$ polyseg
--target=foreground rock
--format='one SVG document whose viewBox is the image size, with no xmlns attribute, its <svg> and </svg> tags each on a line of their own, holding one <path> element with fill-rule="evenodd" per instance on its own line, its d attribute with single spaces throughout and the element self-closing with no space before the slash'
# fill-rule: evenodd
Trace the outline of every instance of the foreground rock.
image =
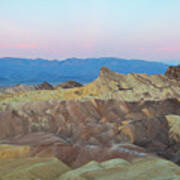
<svg viewBox="0 0 180 180">
<path fill-rule="evenodd" d="M 79 142 L 75 143 L 71 143 L 62 139 L 61 137 L 55 135 L 42 132 L 36 133 L 31 133 L 27 135 L 20 135 L 9 139 L 4 142 L 12 145 L 0 145 L 0 147 L 9 146 L 3 151 L 6 151 L 6 154 L 12 154 L 17 155 L 13 157 L 17 157 L 45 157 L 55 157 L 59 159 L 71 167 L 76 168 L 81 166 L 93 160 L 100 162 L 114 158 L 121 158 L 127 160 L 132 160 L 138 158 L 150 157 L 155 155 L 149 153 L 144 149 L 139 147 L 132 144 L 126 144 L 106 145 L 104 146 L 100 144 L 95 145 L 85 144 L 79 144 Z M 28 148 L 28 152 L 27 150 L 23 154 L 23 149 L 24 147 Z M 6 156 L 7 159 L 14 156 Z M 20 155 L 16 152 L 19 151 L 22 153 Z M 11 149 L 11 153 L 7 150 Z"/>
<path fill-rule="evenodd" d="M 81 180 L 91 179 L 104 180 L 108 179 L 117 180 L 132 180 L 136 179 L 143 180 L 150 180 L 155 178 L 162 179 L 176 179 L 180 178 L 180 167 L 169 161 L 163 160 L 148 153 L 142 148 L 129 144 L 121 144 L 110 147 L 82 146 L 75 145 L 73 146 L 67 143 L 63 142 L 57 138 L 55 139 L 52 135 L 43 133 L 37 133 L 30 135 L 28 135 L 20 140 L 22 144 L 28 144 L 30 146 L 0 145 L 0 180 L 37 180 L 35 179 L 43 180 L 71 180 L 76 179 Z M 75 168 L 79 168 L 71 170 L 71 168 L 61 161 L 61 159 L 65 161 Z M 39 141 L 39 145 L 33 142 L 33 138 L 38 138 L 34 141 Z M 13 141 L 18 144 L 18 139 Z M 72 161 L 67 162 L 67 158 Z M 56 159 L 56 155 L 60 160 Z"/>
<path fill-rule="evenodd" d="M 146 180 L 163 179 L 161 180 L 170 179 L 176 179 L 180 179 L 180 167 L 177 166 L 171 162 L 164 160 L 156 158 L 145 158 L 143 159 L 138 159 L 131 162 L 126 161 L 121 159 L 115 159 L 107 161 L 101 163 L 97 163 L 96 161 L 91 162 L 81 167 L 81 168 L 70 171 L 61 176 L 58 180 L 88 180 L 92 179 L 97 180 L 136 180 L 134 179 L 142 180 Z"/>
<path fill-rule="evenodd" d="M 16 146 L 4 144 L 1 144 L 0 147 L 0 161 L 3 160 L 13 159 L 18 158 L 28 157 L 30 154 L 31 149 L 30 146 Z"/>
<path fill-rule="evenodd" d="M 108 180 L 110 179 L 115 180 L 132 180 L 136 179 L 140 180 L 167 179 L 180 179 L 180 167 L 169 161 L 163 160 L 159 158 L 155 157 L 149 157 L 137 158 L 130 161 L 125 161 L 127 160 L 117 158 L 106 161 L 99 163 L 96 161 L 92 161 L 82 166 L 77 169 L 73 169 L 73 170 L 59 160 L 55 158 L 51 157 L 47 158 L 41 157 L 26 157 L 22 158 L 13 159 L 5 160 L 0 160 L 0 179 L 3 180 L 49 180 L 89 180 L 87 179 Z"/>
<path fill-rule="evenodd" d="M 21 159 L 8 160 L 4 161 L 0 161 L 0 179 L 3 180 L 56 180 L 56 178 L 60 176 L 67 171 L 71 169 L 70 168 L 60 161 L 55 158 L 19 158 Z"/>
</svg>

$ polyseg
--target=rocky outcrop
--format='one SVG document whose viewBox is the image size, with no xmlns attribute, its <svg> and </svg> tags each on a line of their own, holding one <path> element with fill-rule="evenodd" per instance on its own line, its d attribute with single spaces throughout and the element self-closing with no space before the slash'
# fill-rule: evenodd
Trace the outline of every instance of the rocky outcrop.
<svg viewBox="0 0 180 180">
<path fill-rule="evenodd" d="M 150 76 L 145 74 L 131 74 L 125 75 L 116 73 L 105 67 L 102 67 L 99 76 L 95 81 L 80 88 L 77 88 L 66 90 L 60 93 L 64 94 L 60 98 L 64 100 L 73 99 L 92 99 L 96 98 L 105 100 L 108 99 L 117 99 L 123 101 L 130 101 L 128 102 L 136 101 L 140 101 L 144 100 L 145 101 L 149 100 L 153 101 L 162 100 L 169 98 L 180 98 L 180 82 L 176 82 L 170 79 L 163 75 L 154 75 Z"/>
<path fill-rule="evenodd" d="M 168 115 L 167 114 L 166 118 L 168 122 L 170 128 L 169 133 L 171 138 L 177 142 L 180 142 L 180 116 L 176 115 L 170 115 L 172 114 Z"/>
<path fill-rule="evenodd" d="M 30 146 L 17 146 L 16 144 L 16 146 L 4 144 L 1 144 L 0 147 L 0 161 L 4 160 L 13 159 L 27 157 L 31 154 L 30 153 L 31 149 Z"/>
<path fill-rule="evenodd" d="M 12 160 L 0 161 L 0 179 L 3 180 L 50 180 L 54 180 L 66 172 L 70 170 L 70 168 L 60 161 L 55 158 L 41 158 L 35 157 L 37 158 L 21 158 Z"/>
<path fill-rule="evenodd" d="M 76 99 L 80 100 L 95 99 L 100 99 L 104 100 L 113 99 L 124 101 L 132 102 L 137 101 L 135 102 L 144 101 L 156 101 L 163 100 L 171 98 L 175 98 L 180 99 L 180 82 L 170 79 L 166 76 L 162 75 L 154 75 L 150 76 L 145 74 L 130 74 L 126 75 L 120 74 L 113 72 L 107 68 L 103 67 L 102 66 L 99 76 L 96 80 L 89 84 L 85 85 L 82 87 L 71 88 L 65 89 L 61 88 L 51 91 L 30 91 L 22 93 L 17 94 L 0 96 L 0 104 L 4 103 L 5 104 L 9 104 L 39 101 L 49 100 L 52 99 L 69 100 Z"/>
<path fill-rule="evenodd" d="M 75 81 L 67 81 L 65 82 L 60 84 L 54 87 L 57 88 L 55 89 L 61 88 L 65 89 L 78 87 L 82 87 L 83 85 Z"/>
<path fill-rule="evenodd" d="M 131 157 L 136 156 L 139 158 L 129 158 L 127 161 L 123 158 L 114 158 L 110 160 L 106 160 L 99 162 L 95 161 L 91 161 L 84 165 L 76 169 L 72 169 L 65 164 L 61 161 L 53 157 L 17 157 L 13 159 L 8 159 L 4 160 L 0 159 L 0 179 L 5 180 L 30 180 L 34 179 L 47 180 L 67 180 L 72 179 L 84 180 L 88 179 L 109 180 L 109 179 L 116 180 L 127 180 L 132 180 L 136 179 L 145 180 L 150 180 L 155 178 L 162 179 L 180 179 L 180 168 L 172 162 L 161 159 L 157 157 L 150 156 L 134 146 L 130 145 L 122 145 L 121 149 L 122 153 L 127 154 L 129 153 Z M 93 156 L 89 149 L 89 155 Z M 84 158 L 85 154 L 81 152 Z"/>
<path fill-rule="evenodd" d="M 43 83 L 35 86 L 33 87 L 37 90 L 53 90 L 54 88 L 52 85 L 47 82 L 43 82 Z"/>
<path fill-rule="evenodd" d="M 180 65 L 176 66 L 170 66 L 166 72 L 165 73 L 165 74 L 168 78 L 173 79 L 179 81 L 180 81 Z"/>
<path fill-rule="evenodd" d="M 115 159 L 107 161 L 100 163 L 93 161 L 81 167 L 81 168 L 69 171 L 60 177 L 58 180 L 70 180 L 68 179 L 75 180 L 87 180 L 91 179 L 102 180 L 110 180 L 108 179 L 117 180 L 136 180 L 134 179 L 143 180 L 152 180 L 157 178 L 158 179 L 179 179 L 180 177 L 180 167 L 178 167 L 174 164 L 168 161 L 156 158 L 146 158 L 142 159 L 138 159 L 131 162 L 126 161 L 121 159 Z"/>
</svg>

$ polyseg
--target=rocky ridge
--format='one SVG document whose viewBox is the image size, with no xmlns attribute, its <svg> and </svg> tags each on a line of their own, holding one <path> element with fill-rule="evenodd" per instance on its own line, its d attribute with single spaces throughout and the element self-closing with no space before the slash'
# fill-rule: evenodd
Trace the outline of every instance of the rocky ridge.
<svg viewBox="0 0 180 180">
<path fill-rule="evenodd" d="M 91 99 L 103 99 L 101 100 L 115 99 L 123 101 L 136 102 L 149 100 L 153 101 L 164 100 L 168 98 L 173 98 L 180 99 L 180 82 L 175 79 L 170 79 L 164 75 L 154 75 L 150 76 L 145 74 L 130 74 L 126 75 L 120 74 L 113 72 L 106 67 L 102 67 L 98 78 L 91 83 L 86 85 L 82 87 L 66 89 L 61 88 L 53 91 L 47 91 L 43 90 L 35 91 L 30 91 L 22 93 L 17 94 L 0 95 L 0 103 L 8 104 L 29 102 L 38 101 L 51 100 L 49 99 L 69 100 L 76 99 L 81 101 Z"/>
</svg>

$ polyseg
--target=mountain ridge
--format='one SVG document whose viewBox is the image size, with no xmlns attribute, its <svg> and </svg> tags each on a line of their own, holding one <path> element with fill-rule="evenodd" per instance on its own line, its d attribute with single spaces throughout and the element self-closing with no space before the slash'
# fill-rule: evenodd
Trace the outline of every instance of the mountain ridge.
<svg viewBox="0 0 180 180">
<path fill-rule="evenodd" d="M 70 80 L 78 81 L 83 84 L 88 83 L 97 78 L 99 71 L 102 66 L 105 66 L 111 69 L 112 71 L 124 74 L 133 73 L 145 73 L 150 75 L 155 74 L 164 74 L 167 69 L 168 69 L 168 65 L 158 62 L 152 62 L 140 60 L 129 60 L 118 58 L 88 58 L 84 59 L 74 58 L 70 58 L 62 61 L 56 60 L 51 61 L 43 59 L 36 59 L 10 58 L 0 58 L 0 86 L 4 85 L 29 84 L 39 84 L 45 81 L 50 82 L 48 83 L 56 84 Z"/>
</svg>

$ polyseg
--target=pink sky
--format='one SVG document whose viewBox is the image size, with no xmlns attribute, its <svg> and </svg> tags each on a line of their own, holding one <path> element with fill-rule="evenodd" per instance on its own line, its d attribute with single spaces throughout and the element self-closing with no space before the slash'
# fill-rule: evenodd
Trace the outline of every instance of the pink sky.
<svg viewBox="0 0 180 180">
<path fill-rule="evenodd" d="M 59 59 L 74 57 L 86 58 L 87 57 L 105 57 L 109 56 L 114 57 L 150 60 L 168 62 L 180 62 L 180 20 L 179 22 L 180 13 L 179 9 L 180 5 L 180 0 L 167 1 L 161 0 L 156 1 L 138 0 L 134 1 L 128 0 L 111 1 L 105 0 L 88 0 L 84 1 L 80 0 L 52 0 L 40 1 L 34 0 L 29 1 L 9 0 L 1 2 L 0 11 L 1 30 L 0 31 L 0 57 L 13 57 L 36 58 Z"/>
</svg>

